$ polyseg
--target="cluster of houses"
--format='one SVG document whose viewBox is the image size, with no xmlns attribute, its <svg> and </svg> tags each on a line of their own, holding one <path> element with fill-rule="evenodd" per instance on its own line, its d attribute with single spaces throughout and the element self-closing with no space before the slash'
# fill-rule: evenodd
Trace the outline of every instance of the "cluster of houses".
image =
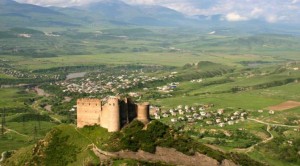
<svg viewBox="0 0 300 166">
<path fill-rule="evenodd" d="M 165 92 L 166 93 L 173 92 L 174 89 L 177 88 L 178 84 L 179 86 L 179 82 L 173 82 L 169 84 L 161 87 L 157 87 L 157 88 L 159 92 Z"/>
<path fill-rule="evenodd" d="M 18 37 L 25 38 L 31 38 L 33 36 L 31 34 L 21 33 L 23 34 L 18 34 Z"/>
<path fill-rule="evenodd" d="M 43 78 L 52 79 L 56 79 L 56 80 L 60 78 L 60 75 L 52 75 L 40 74 L 36 74 L 28 72 L 25 72 L 17 70 L 11 68 L 3 67 L 4 68 L 0 68 L 0 73 L 2 73 L 9 76 L 17 78 L 29 78 L 36 79 Z"/>
<path fill-rule="evenodd" d="M 102 93 L 111 92 L 115 93 L 119 92 L 123 90 L 129 89 L 139 85 L 144 85 L 149 82 L 156 81 L 162 79 L 162 78 L 146 76 L 146 75 L 142 73 L 132 72 L 129 71 L 128 73 L 106 73 L 90 74 L 84 78 L 67 80 L 60 82 L 55 83 L 60 86 L 64 88 L 63 92 L 67 92 L 86 93 L 90 94 L 93 93 Z"/>
<path fill-rule="evenodd" d="M 247 117 L 248 113 L 245 111 L 237 111 L 229 113 L 225 113 L 225 109 L 218 109 L 215 111 L 208 111 L 208 109 L 210 110 L 213 105 L 209 105 L 189 106 L 187 105 L 185 106 L 180 105 L 173 109 L 165 110 L 156 109 L 156 110 L 153 114 L 155 119 L 169 118 L 171 123 L 181 122 L 196 123 L 201 123 L 204 125 L 217 125 L 221 127 L 223 127 L 227 125 L 233 125 L 240 122 L 240 121 L 244 121 Z"/>
<path fill-rule="evenodd" d="M 268 113 L 272 115 L 276 114 L 275 113 L 275 111 L 273 110 L 269 110 Z M 263 110 L 258 110 L 258 113 L 263 113 L 265 111 Z"/>
<path fill-rule="evenodd" d="M 203 79 L 195 79 L 190 81 L 192 83 L 199 83 L 203 82 Z"/>
</svg>

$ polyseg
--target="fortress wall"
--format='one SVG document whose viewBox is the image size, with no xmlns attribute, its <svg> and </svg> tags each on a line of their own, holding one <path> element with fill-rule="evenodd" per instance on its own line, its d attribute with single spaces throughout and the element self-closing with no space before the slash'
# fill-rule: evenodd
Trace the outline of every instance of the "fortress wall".
<svg viewBox="0 0 300 166">
<path fill-rule="evenodd" d="M 97 124 L 103 127 L 108 129 L 109 132 L 115 132 L 120 130 L 122 126 L 124 126 L 127 122 L 131 122 L 134 118 L 146 124 L 150 121 L 149 114 L 149 103 L 136 104 L 126 97 L 123 101 L 117 97 L 111 97 L 107 100 L 106 104 L 102 105 L 101 100 L 97 99 L 77 99 L 77 127 L 82 127 L 88 125 L 93 125 Z"/>
<path fill-rule="evenodd" d="M 138 120 L 144 123 L 145 124 L 149 123 L 150 119 L 149 112 L 149 105 L 150 107 L 149 103 L 139 103 L 141 104 L 137 104 L 137 120 Z"/>
<path fill-rule="evenodd" d="M 108 130 L 109 125 L 110 111 L 108 106 L 107 104 L 103 106 L 102 109 L 101 115 L 100 126 L 104 128 L 107 128 Z"/>
<path fill-rule="evenodd" d="M 128 116 L 129 122 L 130 122 L 136 118 L 137 116 L 137 105 L 131 102 L 132 103 L 128 103 Z"/>
<path fill-rule="evenodd" d="M 128 104 L 126 98 L 124 101 L 120 101 L 120 115 L 121 127 L 128 123 L 129 122 L 128 113 Z"/>
<path fill-rule="evenodd" d="M 86 125 L 91 125 L 100 124 L 101 114 L 101 100 L 97 99 L 90 99 L 86 98 L 88 99 L 78 99 L 77 102 L 77 127 L 82 127 Z"/>
</svg>

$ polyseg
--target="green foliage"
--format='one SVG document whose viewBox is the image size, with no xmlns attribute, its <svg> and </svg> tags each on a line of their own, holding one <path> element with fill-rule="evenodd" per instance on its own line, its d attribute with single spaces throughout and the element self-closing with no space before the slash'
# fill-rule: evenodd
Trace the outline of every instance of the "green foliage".
<svg viewBox="0 0 300 166">
<path fill-rule="evenodd" d="M 143 129 L 144 125 L 143 123 L 137 120 L 135 120 L 133 121 L 123 128 L 125 129 L 121 130 L 123 131 L 125 135 L 131 136 L 138 132 L 139 131 Z"/>
<path fill-rule="evenodd" d="M 43 115 L 31 113 L 24 113 L 26 114 L 22 114 L 9 120 L 11 122 L 20 122 L 35 121 L 51 121 L 51 119 L 49 115 Z"/>
<path fill-rule="evenodd" d="M 266 165 L 262 163 L 255 160 L 251 159 L 248 155 L 240 153 L 231 153 L 227 154 L 227 155 L 233 162 L 243 166 L 264 166 Z"/>
<path fill-rule="evenodd" d="M 76 161 L 76 156 L 79 151 L 78 147 L 75 145 L 69 143 L 69 136 L 60 136 L 60 135 L 62 131 L 53 129 L 51 133 L 52 135 L 52 137 L 45 151 L 45 165 L 52 165 L 63 166 L 68 164 L 69 163 Z"/>
<path fill-rule="evenodd" d="M 168 126 L 164 124 L 159 121 L 152 121 L 147 127 L 147 134 L 149 134 L 153 139 L 158 138 L 163 138 L 163 136 L 169 132 L 169 128 Z"/>
<path fill-rule="evenodd" d="M 300 164 L 299 154 L 298 153 L 300 150 L 300 138 L 292 139 L 288 140 L 291 142 L 289 143 L 285 137 L 281 136 L 278 137 L 274 138 L 273 140 L 266 144 L 262 145 L 263 146 L 258 148 L 262 150 L 264 149 L 268 150 L 267 151 L 272 153 L 272 155 L 273 155 L 279 159 L 290 163 Z"/>
</svg>

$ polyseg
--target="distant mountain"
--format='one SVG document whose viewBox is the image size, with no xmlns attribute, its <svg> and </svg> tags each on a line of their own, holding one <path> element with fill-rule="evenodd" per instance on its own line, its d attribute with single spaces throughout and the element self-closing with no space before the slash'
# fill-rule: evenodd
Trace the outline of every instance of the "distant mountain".
<svg viewBox="0 0 300 166">
<path fill-rule="evenodd" d="M 24 4 L 20 3 L 10 0 L 0 0 L 0 27 L 6 28 L 7 27 L 13 27 L 36 26 L 75 26 L 80 24 L 80 21 L 77 20 L 71 17 L 46 7 L 36 6 L 38 5 Z"/>
<path fill-rule="evenodd" d="M 135 25 L 158 26 L 169 26 L 180 25 L 184 22 L 188 20 L 183 14 L 174 10 L 165 7 L 159 6 L 134 5 L 130 5 L 118 0 L 114 0 L 110 1 L 102 1 L 94 3 L 89 4 L 84 6 L 78 7 L 78 9 L 87 11 L 93 15 L 95 19 L 101 19 L 105 18 L 109 22 L 113 24 L 119 24 L 121 23 L 131 25 Z"/>
<path fill-rule="evenodd" d="M 299 25 L 295 24 L 270 24 L 263 20 L 254 20 L 235 22 L 226 21 L 225 16 L 220 14 L 210 15 L 203 15 L 187 16 L 177 11 L 162 6 L 140 5 L 131 5 L 119 0 L 103 0 L 99 2 L 92 3 L 82 6 L 64 8 L 56 7 L 43 7 L 35 5 L 25 4 L 20 3 L 10 0 L 0 0 L 0 28 L 4 28 L 8 29 L 12 27 L 70 27 L 91 26 L 96 27 L 109 25 L 110 26 L 161 26 L 184 27 L 191 27 L 199 29 L 203 31 L 211 32 L 215 35 L 227 35 L 239 33 L 250 34 L 270 33 L 299 34 Z"/>
<path fill-rule="evenodd" d="M 64 8 L 56 7 L 43 7 L 35 5 L 19 3 L 12 0 L 0 0 L 0 27 L 4 28 L 19 27 L 47 27 L 51 26 L 68 27 L 76 26 L 99 25 L 111 25 L 124 26 L 130 25 L 153 26 L 169 26 L 186 25 L 185 21 L 193 22 L 188 19 L 181 13 L 174 10 L 159 6 L 142 6 L 130 5 L 118 0 L 101 1 L 82 6 Z"/>
</svg>

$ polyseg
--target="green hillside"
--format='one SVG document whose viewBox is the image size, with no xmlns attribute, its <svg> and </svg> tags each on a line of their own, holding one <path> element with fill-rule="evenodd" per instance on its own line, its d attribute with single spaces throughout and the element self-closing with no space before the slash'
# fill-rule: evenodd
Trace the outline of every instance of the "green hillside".
<svg viewBox="0 0 300 166">
<path fill-rule="evenodd" d="M 143 130 L 144 125 L 140 122 L 134 121 L 120 132 L 114 133 L 109 133 L 103 128 L 95 126 L 85 127 L 82 129 L 77 129 L 73 126 L 69 125 L 62 125 L 56 127 L 48 133 L 44 139 L 39 141 L 33 148 L 31 147 L 25 148 L 15 152 L 12 155 L 4 164 L 11 165 L 41 164 L 42 165 L 77 165 L 81 163 L 97 165 L 101 162 L 96 156 L 91 149 L 93 144 L 98 146 L 99 148 L 110 151 L 118 151 L 122 149 L 126 150 L 136 151 L 140 149 L 154 154 L 156 146 L 161 146 L 173 148 L 188 155 L 192 155 L 196 152 L 199 152 L 215 159 L 220 162 L 226 158 L 240 164 L 247 165 L 262 165 L 262 164 L 247 157 L 239 154 L 225 154 L 195 142 L 186 135 L 178 133 L 167 126 L 157 121 L 153 121 L 148 125 L 147 130 Z M 146 161 L 139 161 L 142 163 Z M 112 159 L 113 162 L 116 159 Z"/>
</svg>

